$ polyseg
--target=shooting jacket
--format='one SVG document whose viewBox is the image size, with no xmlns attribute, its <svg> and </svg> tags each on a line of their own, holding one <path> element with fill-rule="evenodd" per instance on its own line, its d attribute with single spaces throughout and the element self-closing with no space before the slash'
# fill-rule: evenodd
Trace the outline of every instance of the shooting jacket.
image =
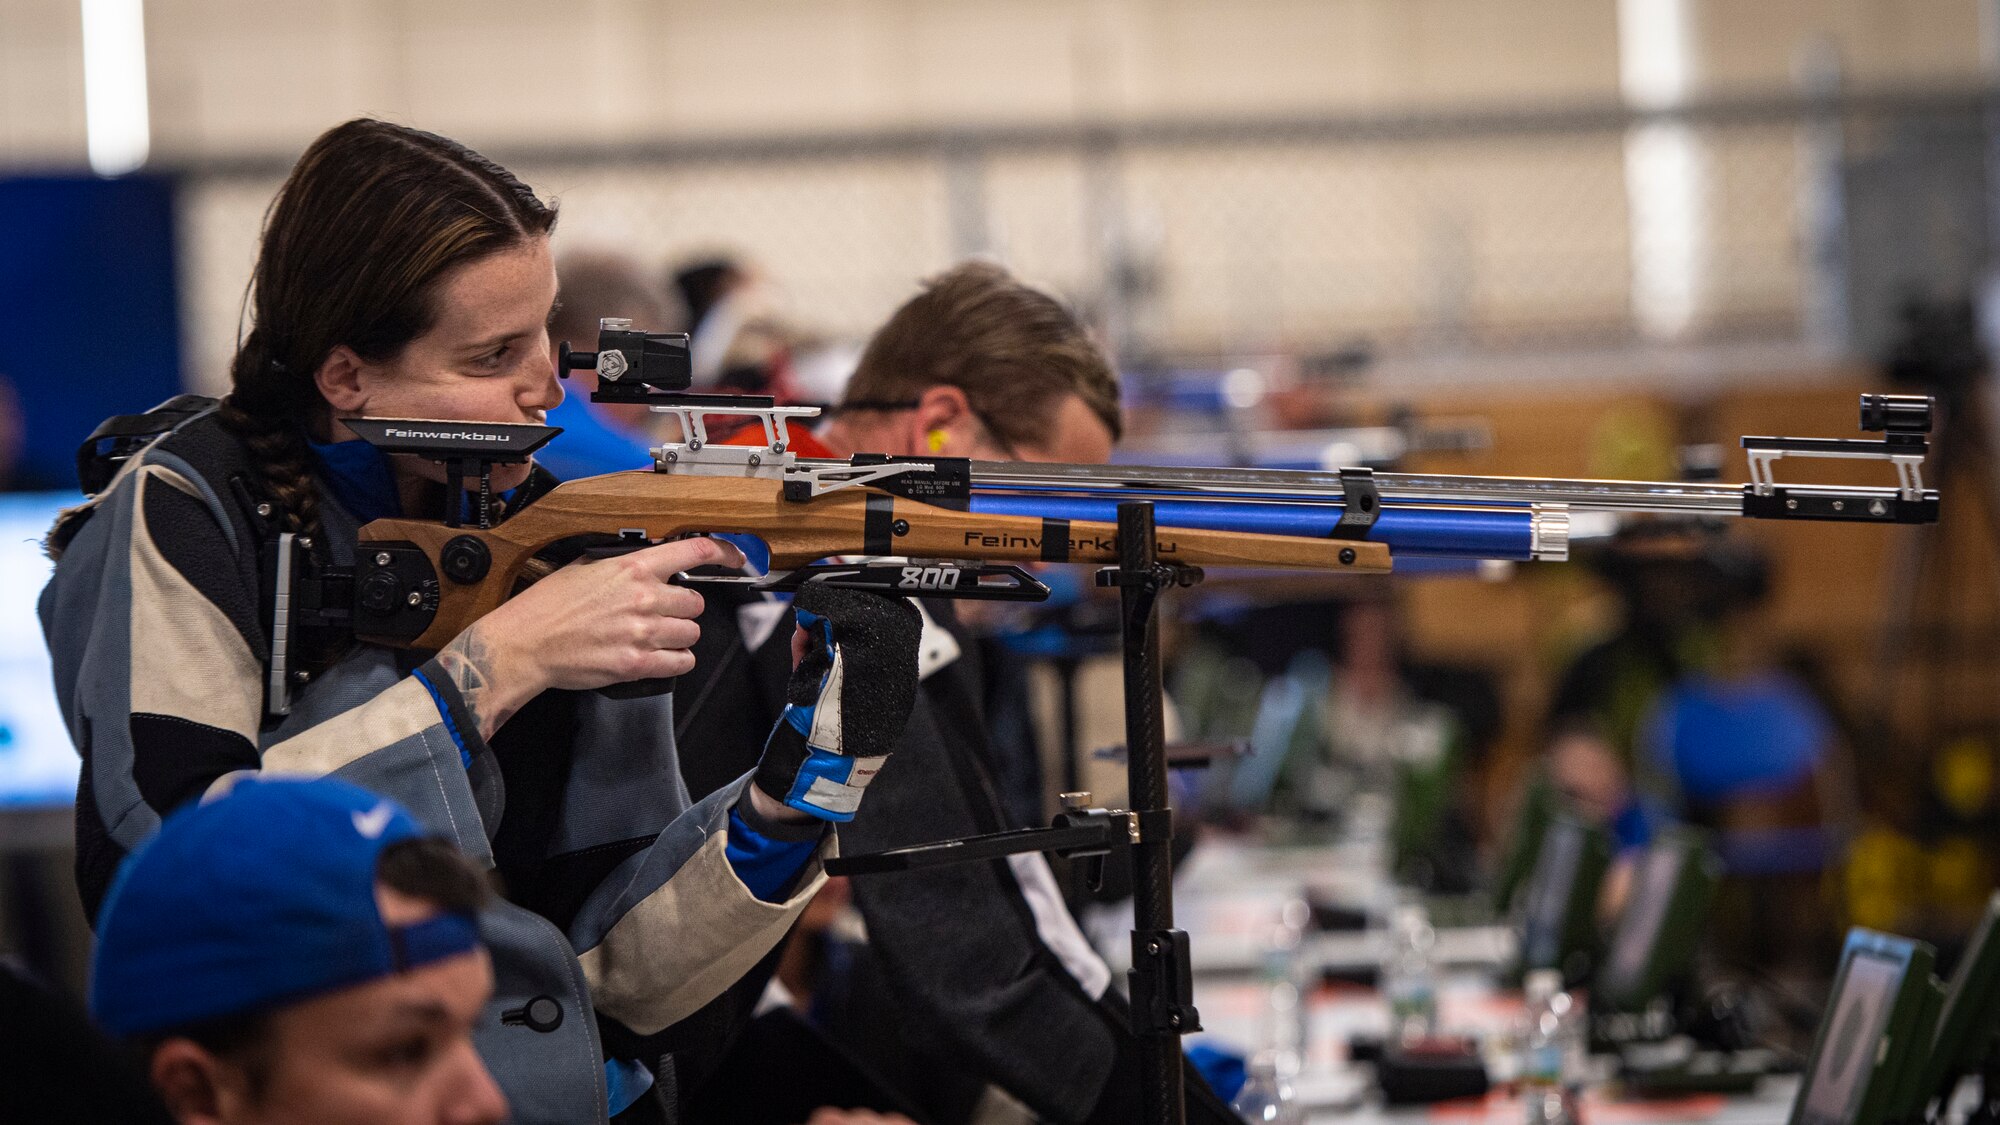
<svg viewBox="0 0 2000 1125">
<path fill-rule="evenodd" d="M 747 775 L 692 803 L 680 778 L 669 695 L 616 701 L 594 693 L 545 692 L 486 742 L 437 662 L 422 664 L 431 689 L 412 674 L 425 655 L 354 643 L 294 693 L 292 713 L 278 720 L 265 714 L 269 614 L 259 562 L 267 532 L 254 510 L 249 454 L 210 412 L 188 421 L 127 462 L 66 545 L 40 606 L 62 712 L 83 758 L 77 805 L 77 885 L 93 918 L 121 858 L 157 829 L 163 815 L 237 769 L 340 776 L 398 800 L 478 863 L 497 868 L 510 896 L 483 914 L 480 928 L 494 960 L 495 992 L 475 1041 L 521 1123 L 607 1120 L 606 1051 L 658 1067 L 676 1026 L 712 1004 L 772 949 L 825 878 L 819 863 L 834 852 L 832 833 L 810 826 L 821 848 L 782 902 L 759 901 L 726 860 L 727 818 L 743 794 Z M 327 496 L 321 514 L 332 563 L 352 564 L 356 521 Z"/>
</svg>

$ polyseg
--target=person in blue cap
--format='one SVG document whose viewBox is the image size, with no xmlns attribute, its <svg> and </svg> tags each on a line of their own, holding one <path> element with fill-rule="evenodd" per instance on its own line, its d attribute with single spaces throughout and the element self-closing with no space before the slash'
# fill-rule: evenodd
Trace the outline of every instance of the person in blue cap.
<svg viewBox="0 0 2000 1125">
<path fill-rule="evenodd" d="M 106 1032 L 138 1043 L 150 1078 L 177 1121 L 400 1125 L 476 1125 L 504 1120 L 507 1103 L 476 1052 L 471 1034 L 494 984 L 490 957 L 479 939 L 476 913 L 489 901 L 484 876 L 447 842 L 429 835 L 400 805 L 334 779 L 247 779 L 218 798 L 179 811 L 124 863 L 104 903 L 90 987 L 91 1012 Z"/>
</svg>

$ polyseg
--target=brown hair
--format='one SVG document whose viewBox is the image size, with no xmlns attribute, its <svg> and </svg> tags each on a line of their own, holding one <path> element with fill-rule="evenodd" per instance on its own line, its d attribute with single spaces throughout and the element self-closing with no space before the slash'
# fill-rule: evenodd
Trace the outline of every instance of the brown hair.
<svg viewBox="0 0 2000 1125">
<path fill-rule="evenodd" d="M 908 402 L 938 384 L 957 387 L 1000 442 L 1012 447 L 1047 444 L 1052 432 L 1051 402 L 1064 394 L 1075 394 L 1106 425 L 1115 440 L 1122 432 L 1117 376 L 1079 319 L 1051 296 L 1021 282 L 999 265 L 971 260 L 927 281 L 924 290 L 906 303 L 873 335 L 843 396 L 846 404 Z"/>
<path fill-rule="evenodd" d="M 240 342 L 231 367 L 232 389 L 220 410 L 223 422 L 246 442 L 260 471 L 262 489 L 290 530 L 317 535 L 319 498 L 312 477 L 305 427 L 322 406 L 313 376 L 333 349 L 344 344 L 368 361 L 387 361 L 433 325 L 438 284 L 453 269 L 551 232 L 556 212 L 508 171 L 461 144 L 427 132 L 371 119 L 356 119 L 322 133 L 300 157 L 269 209 L 247 300 L 252 328 Z"/>
</svg>

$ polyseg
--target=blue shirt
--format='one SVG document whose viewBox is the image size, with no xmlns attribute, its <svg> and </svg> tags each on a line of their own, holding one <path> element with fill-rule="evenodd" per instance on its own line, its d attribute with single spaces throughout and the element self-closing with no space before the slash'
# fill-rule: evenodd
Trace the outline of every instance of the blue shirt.
<svg viewBox="0 0 2000 1125">
<path fill-rule="evenodd" d="M 1735 681 L 1696 676 L 1673 685 L 1656 705 L 1647 729 L 1649 740 L 1688 797 L 1713 800 L 1782 789 L 1806 779 L 1822 759 L 1835 734 L 1833 722 L 1817 699 L 1795 677 L 1768 671 Z"/>
<path fill-rule="evenodd" d="M 649 445 L 641 439 L 613 426 L 603 419 L 582 394 L 568 393 L 560 404 L 547 413 L 547 424 L 561 427 L 563 432 L 536 453 L 536 461 L 563 481 L 625 470 L 653 468 L 653 461 Z"/>
<path fill-rule="evenodd" d="M 343 441 L 326 443 L 309 441 L 311 452 L 335 500 L 360 524 L 403 516 L 401 500 L 387 455 L 365 440 L 356 438 Z"/>
</svg>

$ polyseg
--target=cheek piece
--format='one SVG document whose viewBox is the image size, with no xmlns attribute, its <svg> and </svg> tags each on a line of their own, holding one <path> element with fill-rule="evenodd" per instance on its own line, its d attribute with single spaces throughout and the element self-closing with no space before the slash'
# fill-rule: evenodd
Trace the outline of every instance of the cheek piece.
<svg viewBox="0 0 2000 1125">
<path fill-rule="evenodd" d="M 789 682 L 786 707 L 769 736 L 754 783 L 787 806 L 827 821 L 850 822 L 867 786 L 886 761 L 910 715 L 917 687 L 917 650 L 922 624 L 916 607 L 903 598 L 809 584 L 794 599 L 797 624 L 808 633 L 807 651 Z"/>
</svg>

